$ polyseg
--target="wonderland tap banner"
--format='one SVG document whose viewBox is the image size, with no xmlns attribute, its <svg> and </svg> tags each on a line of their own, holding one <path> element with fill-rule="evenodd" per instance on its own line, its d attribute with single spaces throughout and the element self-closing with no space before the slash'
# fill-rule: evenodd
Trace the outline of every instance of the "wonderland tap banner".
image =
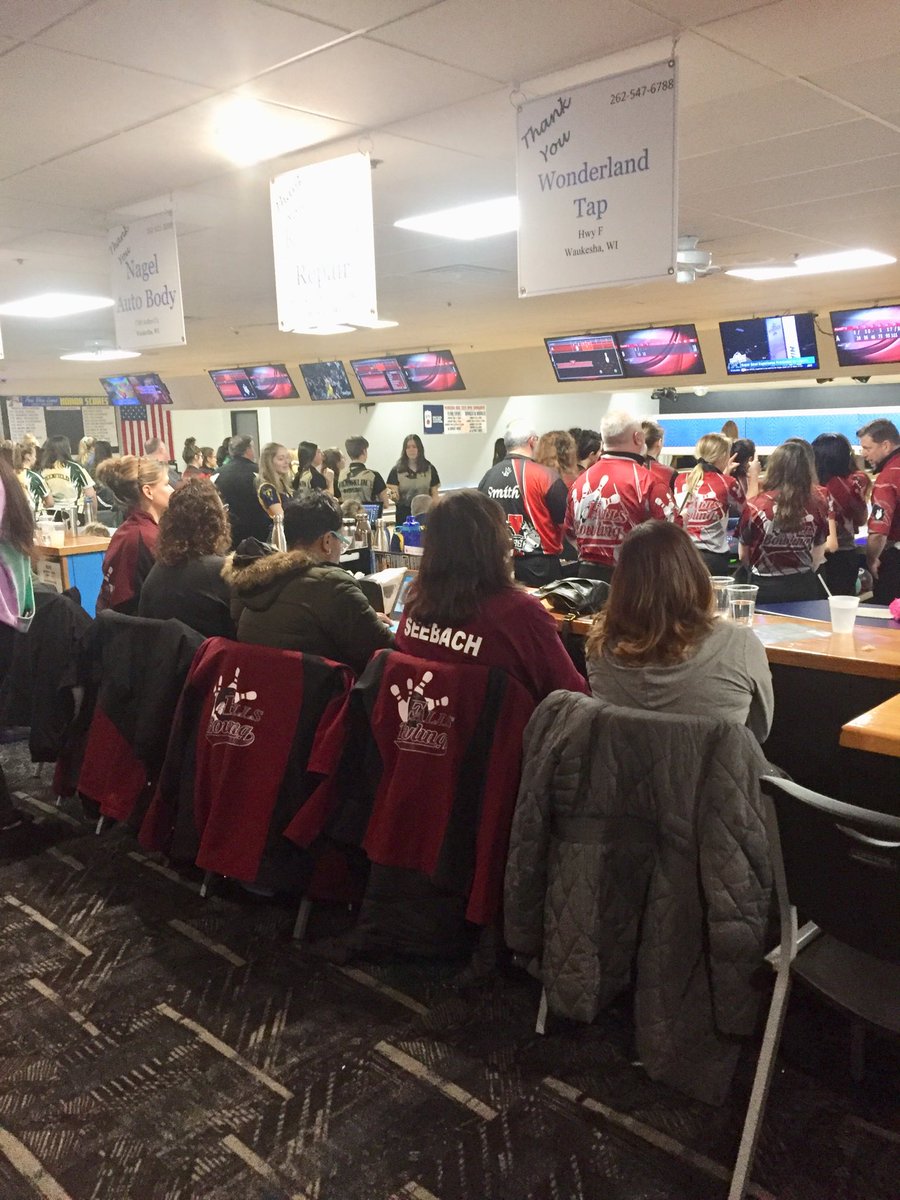
<svg viewBox="0 0 900 1200">
<path fill-rule="evenodd" d="M 622 73 L 526 103 L 519 108 L 517 122 L 517 186 L 519 206 L 518 261 L 519 293 L 522 297 L 653 279 L 673 274 L 677 239 L 677 69 L 674 59 Z"/>
<path fill-rule="evenodd" d="M 371 170 L 368 154 L 356 153 L 289 171 L 272 179 L 270 191 L 278 320 L 281 331 L 301 331 L 342 324 L 366 325 L 377 319 L 377 312 Z"/>
<path fill-rule="evenodd" d="M 108 250 L 110 258 L 112 294 L 115 300 L 115 327 L 118 348 L 137 350 L 182 345 L 186 343 L 183 304 L 176 233 L 173 212 L 167 211 L 115 226 L 108 231 Z"/>
</svg>

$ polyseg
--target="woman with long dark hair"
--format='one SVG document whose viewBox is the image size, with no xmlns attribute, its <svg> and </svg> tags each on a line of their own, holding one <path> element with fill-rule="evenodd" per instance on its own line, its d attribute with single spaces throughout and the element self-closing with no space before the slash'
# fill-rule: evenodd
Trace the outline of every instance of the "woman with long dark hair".
<svg viewBox="0 0 900 1200">
<path fill-rule="evenodd" d="M 440 479 L 436 469 L 426 458 L 423 444 L 419 434 L 409 434 L 404 440 L 400 458 L 391 469 L 387 478 L 387 484 L 396 503 L 396 524 L 401 524 L 410 516 L 412 499 L 417 495 L 429 495 L 435 500 L 439 494 Z"/>
<path fill-rule="evenodd" d="M 758 603 L 774 603 L 823 598 L 823 590 L 815 573 L 823 560 L 829 535 L 827 504 L 815 480 L 812 454 L 808 446 L 795 441 L 782 444 L 769 457 L 761 493 L 747 500 L 738 529 L 741 562 L 750 570 L 750 582 L 759 586 Z"/>
<path fill-rule="evenodd" d="M 497 502 L 477 491 L 465 489 L 447 494 L 431 509 L 420 569 L 410 587 L 396 638 L 396 647 L 406 653 L 443 662 L 470 663 L 501 668 L 520 681 L 538 701 L 557 688 L 587 692 L 587 685 L 562 646 L 554 620 L 542 605 L 514 582 L 505 515 Z"/>
<path fill-rule="evenodd" d="M 855 538 L 860 527 L 866 523 L 868 515 L 869 478 L 864 471 L 857 470 L 850 441 L 841 433 L 822 433 L 812 443 L 819 483 L 827 495 L 830 516 L 836 521 L 837 549 L 827 554 L 820 571 L 832 594 L 855 595 L 859 568 L 865 564 L 865 557 L 856 549 Z"/>
<path fill-rule="evenodd" d="M 709 717 L 747 724 L 761 743 L 769 734 L 773 712 L 772 682 L 764 647 L 750 628 L 714 618 L 711 579 L 683 528 L 667 522 L 650 521 L 633 529 L 624 539 L 605 608 L 595 616 L 586 644 L 588 675 L 593 696 L 619 707 Z"/>
<path fill-rule="evenodd" d="M 54 436 L 47 439 L 42 449 L 40 463 L 40 472 L 50 492 L 54 505 L 63 507 L 75 503 L 80 511 L 85 498 L 93 499 L 95 495 L 94 482 L 84 467 L 73 459 L 71 445 L 68 438 L 64 436 Z"/>
<path fill-rule="evenodd" d="M 333 495 L 335 476 L 332 469 L 323 466 L 324 455 L 317 444 L 307 441 L 301 441 L 298 447 L 298 471 L 293 480 L 295 493 L 302 488 L 325 491 Z"/>
<path fill-rule="evenodd" d="M 233 638 L 235 631 L 230 612 L 231 591 L 221 575 L 225 554 L 230 547 L 231 531 L 219 493 L 210 480 L 198 476 L 187 480 L 173 493 L 167 509 L 161 515 L 156 550 L 156 560 L 141 590 L 138 615 L 160 619 L 177 618 L 206 637 L 219 636 Z"/>
<path fill-rule="evenodd" d="M 97 602 L 97 611 L 109 609 L 129 615 L 137 615 L 141 589 L 154 563 L 159 521 L 168 504 L 172 491 L 169 481 L 167 464 L 156 459 L 123 456 L 109 459 L 98 468 L 98 479 L 109 487 L 119 505 L 127 512 L 126 518 L 113 534 L 103 560 L 103 580 Z"/>
</svg>

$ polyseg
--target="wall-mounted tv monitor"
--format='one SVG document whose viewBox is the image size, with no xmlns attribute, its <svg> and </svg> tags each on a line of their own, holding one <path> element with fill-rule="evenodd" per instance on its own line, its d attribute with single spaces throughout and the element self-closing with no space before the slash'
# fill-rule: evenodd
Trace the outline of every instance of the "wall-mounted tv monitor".
<svg viewBox="0 0 900 1200">
<path fill-rule="evenodd" d="M 831 316 L 838 361 L 841 366 L 850 367 L 900 363 L 900 304 L 833 312 Z"/>
<path fill-rule="evenodd" d="M 364 396 L 380 396 L 399 393 L 409 393 L 410 386 L 396 356 L 366 359 L 350 360 L 350 364 L 358 380 Z"/>
<path fill-rule="evenodd" d="M 624 372 L 621 357 L 613 333 L 596 333 L 544 339 L 547 350 L 558 382 L 587 381 L 623 376 Z"/>
<path fill-rule="evenodd" d="M 706 373 L 695 325 L 691 324 L 664 327 L 619 331 L 615 335 L 623 362 L 625 376 L 630 378 L 680 376 Z"/>
<path fill-rule="evenodd" d="M 167 387 L 156 373 L 141 373 L 143 374 L 123 375 L 101 378 L 100 382 L 104 389 L 111 404 L 119 406 L 134 404 L 172 404 L 172 399 Z"/>
<path fill-rule="evenodd" d="M 412 393 L 430 393 L 466 390 L 452 352 L 447 350 L 407 354 L 398 356 L 398 361 Z"/>
<path fill-rule="evenodd" d="M 819 366 L 813 313 L 802 313 L 719 323 L 727 373 L 730 375 L 805 370 L 816 370 Z"/>
<path fill-rule="evenodd" d="M 352 399 L 354 395 L 351 384 L 341 361 L 325 361 L 298 365 L 311 400 L 320 401 L 339 399 Z"/>
<path fill-rule="evenodd" d="M 222 399 L 229 402 L 247 400 L 260 400 L 288 398 L 298 398 L 299 394 L 288 373 L 285 364 L 266 364 L 253 366 L 211 370 L 209 374 Z"/>
</svg>

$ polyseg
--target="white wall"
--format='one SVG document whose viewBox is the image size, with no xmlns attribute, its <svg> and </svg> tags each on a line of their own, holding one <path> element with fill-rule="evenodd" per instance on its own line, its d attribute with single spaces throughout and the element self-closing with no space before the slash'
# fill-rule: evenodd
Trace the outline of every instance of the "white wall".
<svg viewBox="0 0 900 1200">
<path fill-rule="evenodd" d="M 639 416 L 656 415 L 659 404 L 651 400 L 649 391 L 621 393 L 586 393 L 562 395 L 534 395 L 480 399 L 466 397 L 465 403 L 484 404 L 488 413 L 486 435 L 423 435 L 423 401 L 439 402 L 440 397 L 423 397 L 419 400 L 380 402 L 361 412 L 356 402 L 280 407 L 260 411 L 260 434 L 263 441 L 263 411 L 271 417 L 271 438 L 295 449 L 300 440 L 313 441 L 321 447 L 340 446 L 351 434 L 361 434 L 369 440 L 369 464 L 385 476 L 400 455 L 404 438 L 412 432 L 422 435 L 426 453 L 439 472 L 444 487 L 475 486 L 491 463 L 494 440 L 502 435 L 508 422 L 516 416 L 531 420 L 538 431 L 577 426 L 596 429 L 611 400 Z M 183 413 L 187 425 L 196 413 Z M 456 398 L 446 396 L 447 404 Z"/>
<path fill-rule="evenodd" d="M 180 409 L 173 406 L 172 411 L 173 439 L 177 464 L 182 467 L 181 454 L 185 440 L 192 435 L 200 446 L 208 445 L 216 449 L 226 437 L 231 437 L 231 409 L 222 407 L 213 409 Z M 260 446 L 272 440 L 272 412 L 269 408 L 253 406 L 257 412 Z"/>
</svg>

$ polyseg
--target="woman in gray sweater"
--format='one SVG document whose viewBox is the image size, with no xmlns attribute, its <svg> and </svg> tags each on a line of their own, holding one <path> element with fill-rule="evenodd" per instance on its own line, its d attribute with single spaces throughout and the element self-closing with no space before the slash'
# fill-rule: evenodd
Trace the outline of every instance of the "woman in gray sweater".
<svg viewBox="0 0 900 1200">
<path fill-rule="evenodd" d="M 751 628 L 713 617 L 711 580 L 688 535 L 676 525 L 655 521 L 636 527 L 624 540 L 605 609 L 596 616 L 586 643 L 588 674 L 593 696 L 617 706 L 730 720 L 747 725 L 761 743 L 766 740 L 771 726 L 774 706 L 771 676 L 764 647 Z"/>
</svg>

